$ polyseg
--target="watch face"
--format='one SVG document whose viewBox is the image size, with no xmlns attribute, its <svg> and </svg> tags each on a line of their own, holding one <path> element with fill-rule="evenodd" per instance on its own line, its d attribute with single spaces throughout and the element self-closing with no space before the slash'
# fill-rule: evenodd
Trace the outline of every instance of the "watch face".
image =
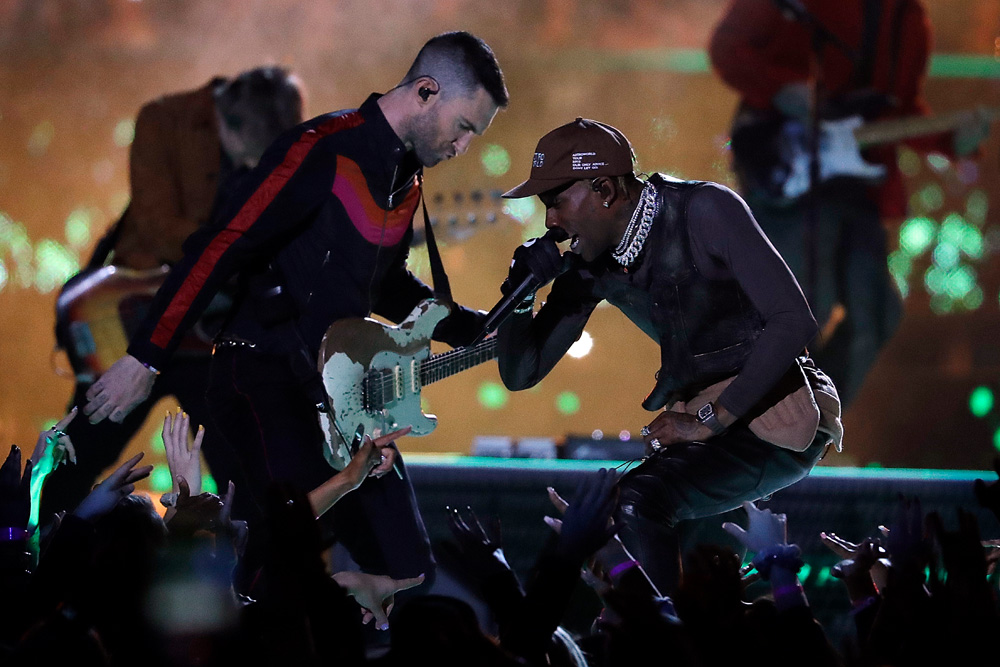
<svg viewBox="0 0 1000 667">
<path fill-rule="evenodd" d="M 714 416 L 714 411 L 713 407 L 711 403 L 708 403 L 698 410 L 697 415 L 698 419 L 702 421 L 706 420 Z"/>
</svg>

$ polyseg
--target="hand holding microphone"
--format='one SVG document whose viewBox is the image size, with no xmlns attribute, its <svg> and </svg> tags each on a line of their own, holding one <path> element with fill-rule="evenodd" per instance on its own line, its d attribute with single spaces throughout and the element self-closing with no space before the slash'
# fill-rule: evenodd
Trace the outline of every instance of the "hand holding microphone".
<svg viewBox="0 0 1000 667">
<path fill-rule="evenodd" d="M 557 228 L 548 230 L 542 237 L 529 240 L 515 250 L 507 277 L 501 287 L 501 292 L 508 297 L 515 291 L 522 292 L 522 297 L 546 284 L 566 270 L 566 263 L 556 243 L 565 238 L 565 232 Z M 529 276 L 532 280 L 525 285 Z M 530 288 L 525 290 L 522 286 Z"/>
<path fill-rule="evenodd" d="M 504 296 L 494 307 L 486 317 L 482 331 L 469 345 L 475 345 L 499 327 L 501 323 L 509 317 L 523 299 L 568 269 L 571 253 L 560 254 L 557 242 L 565 239 L 566 235 L 564 231 L 557 228 L 548 230 L 542 237 L 530 240 L 518 247 L 515 251 L 508 275 L 501 287 Z"/>
</svg>

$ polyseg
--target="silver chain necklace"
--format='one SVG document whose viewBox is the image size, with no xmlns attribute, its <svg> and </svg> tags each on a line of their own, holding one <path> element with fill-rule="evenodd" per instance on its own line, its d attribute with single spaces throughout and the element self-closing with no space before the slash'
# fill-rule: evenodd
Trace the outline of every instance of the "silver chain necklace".
<svg viewBox="0 0 1000 667">
<path fill-rule="evenodd" d="M 631 265 L 641 251 L 650 229 L 656 210 L 655 190 L 652 184 L 647 182 L 640 194 L 639 201 L 628 226 L 619 244 L 612 253 L 612 257 L 623 267 L 627 267 Z"/>
</svg>

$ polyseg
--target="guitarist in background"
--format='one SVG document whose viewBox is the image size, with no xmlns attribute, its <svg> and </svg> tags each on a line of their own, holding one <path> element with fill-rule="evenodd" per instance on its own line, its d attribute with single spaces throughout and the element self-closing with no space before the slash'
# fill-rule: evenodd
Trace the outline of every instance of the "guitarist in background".
<svg viewBox="0 0 1000 667">
<path fill-rule="evenodd" d="M 249 485 L 236 491 L 263 507 L 269 486 L 277 482 L 291 483 L 303 490 L 315 489 L 331 477 L 318 415 L 328 407 L 326 393 L 317 367 L 321 340 L 333 321 L 378 313 L 398 323 L 433 292 L 407 270 L 406 263 L 420 196 L 422 170 L 466 152 L 475 137 L 484 133 L 509 97 L 497 59 L 487 43 L 465 31 L 435 36 L 425 44 L 400 82 L 385 95 L 373 94 L 359 107 L 321 115 L 280 136 L 212 223 L 190 238 L 127 351 L 92 387 L 83 410 L 91 422 L 120 421 L 153 390 L 157 370 L 170 362 L 182 336 L 232 275 L 240 277 L 234 313 L 217 338 L 207 395 L 213 423 L 238 454 Z M 366 571 L 395 577 L 433 574 L 430 547 L 404 467 L 391 474 L 399 452 L 388 446 L 370 481 L 338 503 L 328 515 L 337 537 Z M 435 338 L 454 346 L 471 341 L 481 331 L 484 315 L 456 305 L 435 331 Z M 255 529 L 252 524 L 248 557 L 255 550 Z"/>
<path fill-rule="evenodd" d="M 180 261 L 184 239 L 212 220 L 214 210 L 227 198 L 241 177 L 255 166 L 267 146 L 284 131 L 303 121 L 303 91 L 296 77 L 280 67 L 261 67 L 241 73 L 233 79 L 216 78 L 196 90 L 168 95 L 149 102 L 140 110 L 130 151 L 131 202 L 122 217 L 98 245 L 89 266 L 99 267 L 109 260 L 116 266 L 139 270 L 154 269 Z M 140 429 L 151 407 L 163 396 L 172 395 L 197 424 L 210 424 L 205 398 L 211 349 L 209 341 L 189 346 L 163 367 L 155 392 L 121 423 L 107 422 L 95 425 L 83 420 L 74 421 L 67 430 L 81 455 L 77 466 L 62 466 L 54 471 L 43 495 L 41 516 L 46 517 L 59 510 L 73 507 L 88 494 L 99 473 L 117 460 L 128 441 Z M 239 483 L 238 469 L 224 442 L 209 428 L 202 448 L 213 476 L 222 484 L 231 479 Z M 78 377 L 73 405 L 83 406 L 92 383 Z"/>
<path fill-rule="evenodd" d="M 733 129 L 734 166 L 742 182 L 744 194 L 762 228 L 803 285 L 821 330 L 816 361 L 833 379 L 846 406 L 856 396 L 871 365 L 898 325 L 903 306 L 887 269 L 887 242 L 883 219 L 904 216 L 906 199 L 894 145 L 880 146 L 865 153 L 869 162 L 885 166 L 885 177 L 875 184 L 843 177 L 824 182 L 815 194 L 816 226 L 812 248 L 805 247 L 810 196 L 779 202 L 751 184 L 747 173 L 761 169 L 753 163 L 778 149 L 752 130 L 792 119 L 808 127 L 815 62 L 810 26 L 784 17 L 781 7 L 788 3 L 800 13 L 803 8 L 856 55 L 854 60 L 840 48 L 827 43 L 821 54 L 823 88 L 819 92 L 821 117 L 861 114 L 866 120 L 928 115 L 922 91 L 932 37 L 924 6 L 916 0 L 733 0 L 712 36 L 709 53 L 714 69 L 742 98 Z M 955 131 L 906 141 L 914 150 L 960 156 L 974 152 L 989 130 L 982 114 L 968 112 Z M 838 303 L 847 315 L 838 325 L 830 319 Z M 742 152 L 739 143 L 740 133 L 753 138 Z"/>
</svg>

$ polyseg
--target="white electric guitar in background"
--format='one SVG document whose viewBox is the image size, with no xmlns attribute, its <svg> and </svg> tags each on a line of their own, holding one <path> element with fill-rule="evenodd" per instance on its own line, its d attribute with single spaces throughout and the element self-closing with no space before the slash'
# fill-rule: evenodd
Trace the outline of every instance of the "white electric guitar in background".
<svg viewBox="0 0 1000 667">
<path fill-rule="evenodd" d="M 350 461 L 355 434 L 361 432 L 372 437 L 408 426 L 412 427 L 411 435 L 426 435 L 436 428 L 437 417 L 422 413 L 420 396 L 424 386 L 496 358 L 496 338 L 491 337 L 472 347 L 455 349 L 435 355 L 430 355 L 430 340 L 436 325 L 450 313 L 449 307 L 430 298 L 418 305 L 403 322 L 394 327 L 370 318 L 346 318 L 332 323 L 320 346 L 319 368 L 328 397 L 330 412 L 318 415 L 326 443 L 323 455 L 333 468 L 341 471 Z"/>
<path fill-rule="evenodd" d="M 775 204 L 792 203 L 807 192 L 810 186 L 809 166 L 811 161 L 808 128 L 798 119 L 780 117 L 771 112 L 748 110 L 737 115 L 732 134 L 733 164 L 745 191 L 769 199 Z M 820 122 L 819 161 L 819 179 L 823 182 L 836 178 L 850 178 L 876 183 L 886 175 L 886 167 L 867 162 L 861 154 L 864 149 L 879 145 L 897 143 L 907 139 L 952 131 L 958 128 L 967 118 L 967 112 L 955 112 L 931 117 L 913 117 L 866 122 L 859 114 Z M 983 110 L 990 123 L 1000 118 L 1000 107 Z"/>
</svg>

